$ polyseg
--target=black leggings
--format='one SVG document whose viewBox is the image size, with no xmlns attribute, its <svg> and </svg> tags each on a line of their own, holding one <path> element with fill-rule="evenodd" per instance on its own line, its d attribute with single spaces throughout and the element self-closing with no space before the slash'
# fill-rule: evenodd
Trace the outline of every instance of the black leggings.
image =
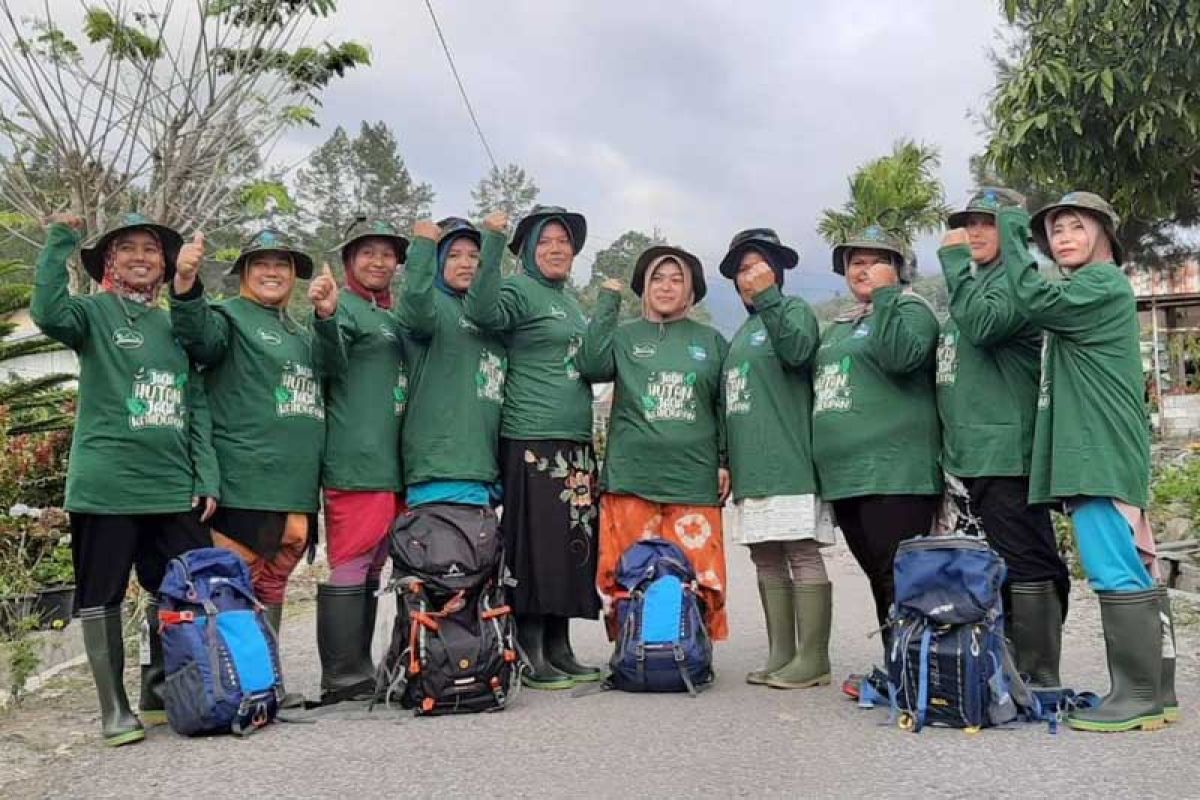
<svg viewBox="0 0 1200 800">
<path fill-rule="evenodd" d="M 833 506 L 837 522 L 852 553 L 868 578 L 874 599 L 877 621 L 881 627 L 885 624 L 894 596 L 893 564 L 897 548 L 901 541 L 929 533 L 940 499 L 938 495 L 871 495 L 834 501 Z"/>
</svg>

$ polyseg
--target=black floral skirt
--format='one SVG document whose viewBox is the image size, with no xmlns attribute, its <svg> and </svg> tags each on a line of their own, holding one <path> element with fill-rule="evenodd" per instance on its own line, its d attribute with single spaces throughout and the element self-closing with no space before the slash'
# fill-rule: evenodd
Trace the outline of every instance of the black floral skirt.
<svg viewBox="0 0 1200 800">
<path fill-rule="evenodd" d="M 597 558 L 598 509 L 594 494 L 597 483 L 595 456 L 591 444 L 559 440 L 517 440 L 501 438 L 500 449 L 504 497 L 501 525 L 509 568 L 516 583 L 510 597 L 516 613 L 535 613 L 593 619 L 597 617 L 601 606 L 595 585 Z"/>
</svg>

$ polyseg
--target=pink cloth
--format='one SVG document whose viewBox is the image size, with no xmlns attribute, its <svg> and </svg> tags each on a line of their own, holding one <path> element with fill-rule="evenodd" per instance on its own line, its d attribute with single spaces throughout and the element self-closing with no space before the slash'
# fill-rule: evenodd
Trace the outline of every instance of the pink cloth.
<svg viewBox="0 0 1200 800">
<path fill-rule="evenodd" d="M 399 494 L 385 491 L 356 491 L 332 489 L 324 489 L 327 557 L 332 569 L 352 559 L 374 551 L 387 535 L 392 524 L 403 508 L 403 504 Z"/>
<path fill-rule="evenodd" d="M 1116 499 L 1112 502 L 1129 524 L 1134 533 L 1135 545 L 1143 562 L 1151 576 L 1157 583 L 1162 581 L 1161 569 L 1157 557 L 1157 549 L 1147 511 Z"/>
</svg>

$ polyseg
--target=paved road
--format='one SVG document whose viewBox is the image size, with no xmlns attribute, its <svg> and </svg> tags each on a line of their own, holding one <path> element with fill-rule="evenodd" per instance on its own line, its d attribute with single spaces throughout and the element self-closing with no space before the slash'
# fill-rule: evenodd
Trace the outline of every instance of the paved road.
<svg viewBox="0 0 1200 800">
<path fill-rule="evenodd" d="M 887 725 L 884 711 L 861 711 L 832 687 L 790 692 L 747 686 L 742 679 L 764 650 L 752 566 L 741 548 L 730 553 L 732 638 L 716 650 L 717 686 L 696 700 L 683 696 L 638 696 L 612 692 L 585 697 L 525 691 L 504 714 L 426 720 L 407 717 L 278 725 L 244 741 L 223 737 L 189 741 L 157 727 L 143 744 L 111 751 L 94 744 L 94 700 L 81 676 L 0 721 L 0 796 L 72 798 L 310 797 L 479 796 L 608 797 L 664 796 L 963 797 L 1087 796 L 1092 797 L 1200 797 L 1200 736 L 1197 646 L 1200 625 L 1181 630 L 1180 693 L 1186 720 L 1162 732 L 1113 735 L 1066 732 L 1051 737 L 1042 726 L 1025 725 L 968 736 L 960 731 L 930 730 L 914 736 Z M 874 659 L 878 641 L 863 638 L 872 620 L 865 580 L 843 549 L 835 548 L 829 560 L 835 585 L 834 671 L 839 676 Z M 1074 685 L 1103 690 L 1106 685 L 1094 597 L 1078 589 L 1065 644 L 1066 675 Z M 291 688 L 315 693 L 318 679 L 311 608 L 284 621 L 284 655 Z M 577 648 L 583 657 L 600 662 L 608 651 L 597 623 L 577 626 Z"/>
</svg>

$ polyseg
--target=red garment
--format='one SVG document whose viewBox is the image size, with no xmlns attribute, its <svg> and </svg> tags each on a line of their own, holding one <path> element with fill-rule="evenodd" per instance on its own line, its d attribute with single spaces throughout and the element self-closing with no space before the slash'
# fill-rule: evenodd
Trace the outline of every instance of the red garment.
<svg viewBox="0 0 1200 800">
<path fill-rule="evenodd" d="M 387 535 L 394 521 L 405 508 L 399 494 L 386 491 L 356 491 L 325 488 L 324 492 L 327 558 L 331 568 L 363 554 L 373 551 Z"/>
</svg>

